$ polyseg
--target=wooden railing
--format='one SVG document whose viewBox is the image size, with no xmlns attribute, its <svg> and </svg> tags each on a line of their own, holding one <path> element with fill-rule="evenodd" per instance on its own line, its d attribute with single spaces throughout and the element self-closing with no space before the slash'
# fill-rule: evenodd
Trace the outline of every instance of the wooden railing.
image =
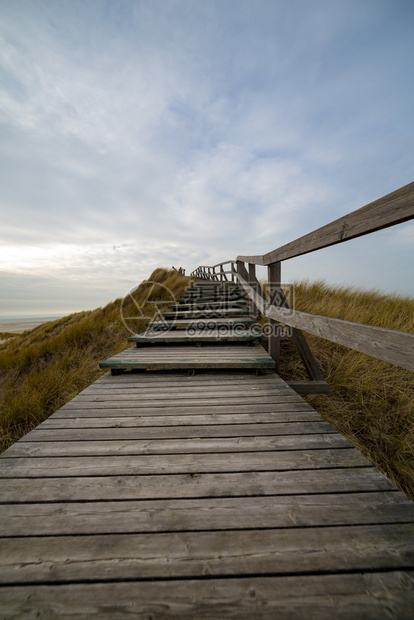
<svg viewBox="0 0 414 620">
<path fill-rule="evenodd" d="M 217 265 L 209 266 L 200 266 L 194 270 L 190 275 L 199 279 L 203 279 L 217 281 L 235 281 L 237 277 L 235 265 L 235 261 L 226 261 Z M 225 270 L 223 266 L 230 264 L 231 266 L 230 270 Z M 231 278 L 226 278 L 228 274 Z M 219 267 L 218 271 L 215 270 Z"/>
<path fill-rule="evenodd" d="M 410 220 L 414 218 L 414 183 L 410 183 L 398 190 L 294 241 L 263 255 L 255 256 L 238 256 L 235 262 L 231 260 L 212 266 L 201 266 L 194 270 L 191 275 L 196 278 L 220 281 L 237 280 L 246 292 L 252 303 L 252 307 L 266 317 L 275 328 L 269 337 L 269 352 L 275 360 L 278 368 L 280 355 L 280 330 L 275 329 L 280 322 L 293 328 L 293 339 L 304 363 L 311 381 L 321 384 L 323 380 L 322 374 L 312 355 L 301 330 L 408 369 L 414 370 L 414 334 L 306 313 L 290 309 L 282 290 L 281 267 L 282 261 L 343 242 Z M 268 293 L 266 297 L 256 277 L 256 265 L 268 266 Z M 224 269 L 224 265 L 231 265 L 230 269 Z"/>
</svg>

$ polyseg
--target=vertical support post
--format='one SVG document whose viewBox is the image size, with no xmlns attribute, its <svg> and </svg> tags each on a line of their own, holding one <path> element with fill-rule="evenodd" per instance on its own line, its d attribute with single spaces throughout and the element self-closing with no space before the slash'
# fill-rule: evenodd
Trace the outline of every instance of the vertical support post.
<svg viewBox="0 0 414 620">
<path fill-rule="evenodd" d="M 239 274 L 246 280 L 248 279 L 246 267 L 245 269 L 245 263 L 242 261 L 237 260 L 236 263 L 236 270 L 238 274 Z"/>
<path fill-rule="evenodd" d="M 269 264 L 268 267 L 268 295 L 269 303 L 274 303 L 277 297 L 277 293 L 281 286 L 281 261 Z M 276 372 L 278 372 L 280 364 L 280 335 L 278 329 L 279 323 L 269 318 L 270 333 L 268 339 L 268 347 L 270 356 L 276 361 Z"/>
<path fill-rule="evenodd" d="M 249 283 L 252 288 L 257 292 L 256 287 L 256 268 L 255 264 L 251 263 L 248 263 Z M 257 319 L 258 315 L 258 310 L 256 306 L 253 301 L 250 301 L 250 311 L 252 318 Z"/>
</svg>

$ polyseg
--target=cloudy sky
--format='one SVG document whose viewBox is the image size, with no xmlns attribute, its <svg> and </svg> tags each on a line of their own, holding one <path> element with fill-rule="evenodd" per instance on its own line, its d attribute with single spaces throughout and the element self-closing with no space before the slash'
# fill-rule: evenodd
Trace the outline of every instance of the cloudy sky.
<svg viewBox="0 0 414 620">
<path fill-rule="evenodd" d="M 124 294 L 158 266 L 182 266 L 189 272 L 200 264 L 212 264 L 244 254 L 262 254 L 413 181 L 414 111 L 414 1 L 409 0 L 0 0 L 0 315 L 61 313 L 96 307 Z M 412 272 L 414 223 L 407 224 L 282 264 L 285 281 L 306 277 L 414 295 Z"/>
</svg>

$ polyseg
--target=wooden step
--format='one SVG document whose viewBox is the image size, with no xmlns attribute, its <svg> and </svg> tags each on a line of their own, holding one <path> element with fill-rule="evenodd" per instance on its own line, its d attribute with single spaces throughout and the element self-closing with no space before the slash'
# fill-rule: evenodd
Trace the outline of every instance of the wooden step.
<svg viewBox="0 0 414 620">
<path fill-rule="evenodd" d="M 191 286 L 195 287 L 206 288 L 214 287 L 218 287 L 237 288 L 239 287 L 238 283 L 227 281 L 198 281 Z"/>
<path fill-rule="evenodd" d="M 251 330 L 236 330 L 230 329 L 196 330 L 190 335 L 185 332 L 185 330 L 159 331 L 150 330 L 144 333 L 135 335 L 128 338 L 128 342 L 134 342 L 138 346 L 143 346 L 167 344 L 177 344 L 190 343 L 197 344 L 221 342 L 252 342 L 261 340 L 262 335 Z"/>
<path fill-rule="evenodd" d="M 173 306 L 171 306 L 169 311 L 174 312 L 181 312 L 187 310 L 197 311 L 200 310 L 209 310 L 213 312 L 213 313 L 217 310 L 244 310 L 245 314 L 249 314 L 248 305 L 244 302 L 237 304 L 223 304 L 219 302 L 215 303 L 209 304 L 200 303 L 180 304 L 176 304 Z"/>
<path fill-rule="evenodd" d="M 208 295 L 195 294 L 191 295 L 184 295 L 182 298 L 183 302 L 187 302 L 200 301 L 205 303 L 212 302 L 225 302 L 229 303 L 234 302 L 246 300 L 246 296 L 241 294 L 233 295 Z"/>
<path fill-rule="evenodd" d="M 221 309 L 230 308 L 247 308 L 247 304 L 245 300 L 241 300 L 232 302 L 222 301 L 215 301 L 211 302 L 197 301 L 196 300 L 189 303 L 179 302 L 171 306 L 171 310 L 179 309 L 177 310 L 206 309 L 210 309 L 223 308 Z"/>
<path fill-rule="evenodd" d="M 226 309 L 218 309 L 210 310 L 212 309 L 205 310 L 201 309 L 187 310 L 180 310 L 168 311 L 161 314 L 161 316 L 167 320 L 177 318 L 185 319 L 186 318 L 199 319 L 197 318 L 205 319 L 227 317 L 231 317 L 246 316 L 246 308 L 230 308 Z"/>
<path fill-rule="evenodd" d="M 271 370 L 275 369 L 275 363 L 261 345 L 255 342 L 251 347 L 241 344 L 223 345 L 219 343 L 215 346 L 203 347 L 165 346 L 146 348 L 132 347 L 98 364 L 101 369 L 109 369 L 117 371 L 134 369 L 149 370 L 159 370 L 174 369 L 178 370 L 203 369 L 264 369 Z"/>
<path fill-rule="evenodd" d="M 150 329 L 159 329 L 163 330 L 174 329 L 181 329 L 192 328 L 210 330 L 219 327 L 224 327 L 233 328 L 239 326 L 249 326 L 254 324 L 255 322 L 251 317 L 247 316 L 242 316 L 244 317 L 230 318 L 191 319 L 178 319 L 174 321 L 157 321 L 149 322 L 146 326 Z"/>
</svg>

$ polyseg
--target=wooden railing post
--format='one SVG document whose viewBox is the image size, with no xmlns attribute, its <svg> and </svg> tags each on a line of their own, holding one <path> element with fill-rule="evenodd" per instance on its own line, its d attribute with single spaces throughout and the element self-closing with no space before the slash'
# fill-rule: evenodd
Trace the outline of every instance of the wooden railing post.
<svg viewBox="0 0 414 620">
<path fill-rule="evenodd" d="M 242 261 L 237 260 L 237 273 L 239 273 L 247 282 L 249 279 L 249 278 L 247 270 L 246 270 L 244 262 Z"/>
<path fill-rule="evenodd" d="M 256 283 L 256 268 L 255 264 L 249 263 L 248 262 L 248 267 L 249 283 L 252 288 L 258 292 L 257 290 Z M 254 302 L 250 300 L 250 310 L 251 316 L 255 319 L 257 319 L 258 315 L 258 310 Z"/>
<path fill-rule="evenodd" d="M 268 265 L 268 295 L 269 303 L 274 305 L 276 300 L 278 290 L 281 288 L 281 262 L 275 262 Z M 276 372 L 278 372 L 280 364 L 280 344 L 279 323 L 269 318 L 269 328 L 270 326 L 268 341 L 268 352 L 275 361 L 276 365 Z"/>
</svg>

